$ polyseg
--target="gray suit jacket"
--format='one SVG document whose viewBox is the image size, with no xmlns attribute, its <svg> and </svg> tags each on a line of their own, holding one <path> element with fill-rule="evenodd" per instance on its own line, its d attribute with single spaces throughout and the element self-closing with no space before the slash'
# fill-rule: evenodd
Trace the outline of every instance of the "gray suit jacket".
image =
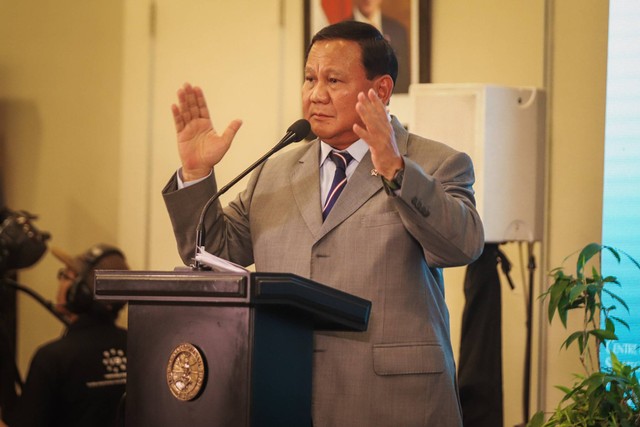
<svg viewBox="0 0 640 427">
<path fill-rule="evenodd" d="M 368 153 L 360 163 L 326 220 L 322 222 L 319 180 L 319 144 L 317 140 L 274 157 L 253 173 L 246 189 L 226 208 L 215 202 L 206 218 L 207 250 L 241 265 L 255 264 L 256 271 L 294 273 L 372 301 L 372 310 L 368 331 L 364 333 L 317 332 L 314 341 L 313 412 L 314 427 L 337 426 L 458 426 L 462 424 L 456 382 L 441 267 L 467 264 L 478 257 L 483 247 L 483 228 L 475 207 L 472 187 L 474 176 L 470 157 L 445 145 L 407 133 L 394 117 L 393 122 L 399 149 L 405 160 L 404 182 L 399 197 L 386 195 L 380 178 L 371 175 L 373 164 Z M 181 255 L 190 264 L 194 246 L 195 228 L 202 206 L 217 189 L 214 177 L 178 192 L 174 176 L 163 192 Z"/>
</svg>

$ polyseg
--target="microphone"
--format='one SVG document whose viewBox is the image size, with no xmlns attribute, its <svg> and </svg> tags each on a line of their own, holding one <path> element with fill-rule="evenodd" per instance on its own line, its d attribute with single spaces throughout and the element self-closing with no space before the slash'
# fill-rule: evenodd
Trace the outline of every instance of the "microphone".
<svg viewBox="0 0 640 427">
<path fill-rule="evenodd" d="M 305 138 L 310 133 L 310 123 L 304 119 L 299 119 L 290 126 L 282 139 L 269 151 L 241 173 L 218 191 L 210 198 L 204 206 L 201 212 L 196 230 L 196 244 L 194 256 L 194 264 L 193 268 L 199 270 L 203 269 L 199 261 L 195 259 L 199 247 L 205 245 L 205 240 L 206 232 L 204 224 L 204 220 L 206 213 L 211 205 L 221 196 L 227 192 L 230 188 L 265 161 L 272 155 L 286 146 L 294 142 L 298 142 Z"/>
</svg>

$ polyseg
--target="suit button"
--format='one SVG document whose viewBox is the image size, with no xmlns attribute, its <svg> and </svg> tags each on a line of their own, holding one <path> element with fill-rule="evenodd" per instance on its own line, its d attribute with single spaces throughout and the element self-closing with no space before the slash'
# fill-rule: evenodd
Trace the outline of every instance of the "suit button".
<svg viewBox="0 0 640 427">
<path fill-rule="evenodd" d="M 430 215 L 430 212 L 417 197 L 413 197 L 411 201 L 412 205 L 420 212 L 422 216 L 427 217 Z"/>
</svg>

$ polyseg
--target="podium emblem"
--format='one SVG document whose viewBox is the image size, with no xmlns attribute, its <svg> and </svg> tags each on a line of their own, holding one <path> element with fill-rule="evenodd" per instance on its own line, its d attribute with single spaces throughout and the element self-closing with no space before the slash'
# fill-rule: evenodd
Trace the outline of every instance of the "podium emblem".
<svg viewBox="0 0 640 427">
<path fill-rule="evenodd" d="M 169 358 L 166 369 L 168 387 L 175 398 L 184 401 L 190 401 L 197 397 L 203 386 L 206 371 L 204 361 L 200 352 L 196 347 L 189 343 L 182 343 L 174 349 Z"/>
</svg>

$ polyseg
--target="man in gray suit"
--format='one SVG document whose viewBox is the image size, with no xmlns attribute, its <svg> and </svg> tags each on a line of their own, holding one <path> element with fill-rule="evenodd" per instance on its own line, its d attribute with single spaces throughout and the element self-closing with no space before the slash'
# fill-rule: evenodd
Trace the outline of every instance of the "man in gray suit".
<svg viewBox="0 0 640 427">
<path fill-rule="evenodd" d="M 474 174 L 470 157 L 445 145 L 410 134 L 386 110 L 397 76 L 397 61 L 387 41 L 373 26 L 350 20 L 326 27 L 314 36 L 307 51 L 302 97 L 304 115 L 318 139 L 270 159 L 253 173 L 247 187 L 226 208 L 216 201 L 206 217 L 207 251 L 242 265 L 255 264 L 256 271 L 290 272 L 372 301 L 372 311 L 367 333 L 317 332 L 314 339 L 313 382 L 313 426 L 461 426 L 461 418 L 441 268 L 467 264 L 478 258 L 483 246 L 483 228 L 474 204 Z M 214 129 L 202 90 L 187 84 L 178 91 L 179 104 L 172 106 L 182 167 L 163 190 L 183 261 L 190 264 L 195 244 L 194 228 L 204 204 L 218 188 L 212 171 L 224 156 L 242 122 L 233 120 L 221 134 Z M 346 182 L 338 199 L 332 181 L 339 164 L 329 153 L 338 149 L 340 158 L 347 159 Z M 334 206 L 327 214 L 326 199 Z"/>
</svg>

